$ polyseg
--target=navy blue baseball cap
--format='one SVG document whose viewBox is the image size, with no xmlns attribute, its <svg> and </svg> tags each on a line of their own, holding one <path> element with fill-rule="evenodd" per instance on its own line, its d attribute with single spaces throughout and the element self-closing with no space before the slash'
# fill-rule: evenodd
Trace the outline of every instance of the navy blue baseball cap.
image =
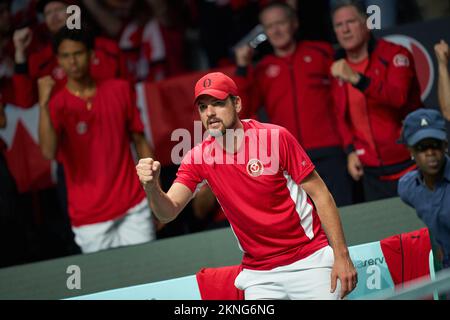
<svg viewBox="0 0 450 320">
<path fill-rule="evenodd" d="M 443 141 L 447 139 L 445 121 L 440 112 L 432 109 L 425 109 L 421 108 L 407 115 L 403 123 L 402 135 L 399 143 L 407 144 L 409 146 L 413 146 L 424 139 L 431 138 Z"/>
</svg>

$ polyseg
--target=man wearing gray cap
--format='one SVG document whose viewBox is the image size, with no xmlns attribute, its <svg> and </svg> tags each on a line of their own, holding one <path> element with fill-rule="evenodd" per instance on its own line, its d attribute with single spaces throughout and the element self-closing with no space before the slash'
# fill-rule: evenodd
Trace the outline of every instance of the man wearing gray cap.
<svg viewBox="0 0 450 320">
<path fill-rule="evenodd" d="M 407 116 L 404 121 L 402 133 L 401 142 L 407 145 L 417 165 L 417 169 L 406 174 L 399 180 L 398 189 L 399 195 L 404 202 L 416 209 L 417 214 L 430 230 L 434 243 L 438 248 L 438 259 L 444 268 L 450 267 L 450 163 L 447 149 L 448 145 L 445 122 L 439 111 L 428 109 L 418 109 Z"/>
</svg>

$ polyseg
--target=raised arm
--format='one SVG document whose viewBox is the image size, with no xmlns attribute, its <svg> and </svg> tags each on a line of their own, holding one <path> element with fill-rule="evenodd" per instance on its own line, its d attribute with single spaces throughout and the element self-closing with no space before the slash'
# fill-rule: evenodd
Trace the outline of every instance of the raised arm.
<svg viewBox="0 0 450 320">
<path fill-rule="evenodd" d="M 435 45 L 435 51 L 438 62 L 439 73 L 438 88 L 438 97 L 441 110 L 444 117 L 450 122 L 450 75 L 448 69 L 448 62 L 450 57 L 449 52 L 449 47 L 447 43 L 442 39 L 441 42 Z"/>
<path fill-rule="evenodd" d="M 56 153 L 57 145 L 57 135 L 50 118 L 49 103 L 50 98 L 55 82 L 50 76 L 46 76 L 38 79 L 39 99 L 39 142 L 41 150 L 44 156 L 49 160 L 54 159 Z"/>
<path fill-rule="evenodd" d="M 313 201 L 315 205 L 323 226 L 334 252 L 334 263 L 331 276 L 332 283 L 331 292 L 335 291 L 337 284 L 337 278 L 341 283 L 341 299 L 348 294 L 356 287 L 357 279 L 357 273 L 350 257 L 337 207 L 332 196 L 328 190 L 325 184 L 316 171 L 314 171 L 302 181 L 301 186 Z"/>
<path fill-rule="evenodd" d="M 132 140 L 135 146 L 138 157 L 139 158 L 153 158 L 154 154 L 147 141 L 143 133 L 133 132 L 131 134 Z"/>
<path fill-rule="evenodd" d="M 166 194 L 162 189 L 159 182 L 159 177 L 161 168 L 161 164 L 151 158 L 140 159 L 136 169 L 139 179 L 145 191 L 153 212 L 160 222 L 167 223 L 175 219 L 178 215 L 191 199 L 193 195 L 189 188 L 180 183 L 174 183 Z"/>
</svg>

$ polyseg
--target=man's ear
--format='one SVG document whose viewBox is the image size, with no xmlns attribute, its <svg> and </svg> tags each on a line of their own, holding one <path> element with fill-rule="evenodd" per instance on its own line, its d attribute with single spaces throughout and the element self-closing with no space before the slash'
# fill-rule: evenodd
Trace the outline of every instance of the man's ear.
<svg viewBox="0 0 450 320">
<path fill-rule="evenodd" d="M 235 103 L 236 112 L 239 113 L 242 109 L 242 101 L 240 97 L 238 96 L 236 96 Z"/>
</svg>

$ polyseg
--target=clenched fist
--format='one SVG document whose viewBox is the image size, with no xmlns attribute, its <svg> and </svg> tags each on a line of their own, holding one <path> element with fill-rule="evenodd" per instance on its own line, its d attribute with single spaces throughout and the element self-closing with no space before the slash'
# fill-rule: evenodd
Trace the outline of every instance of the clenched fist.
<svg viewBox="0 0 450 320">
<path fill-rule="evenodd" d="M 161 167 L 161 163 L 150 158 L 139 159 L 139 162 L 136 167 L 137 174 L 142 185 L 146 191 L 152 191 L 158 183 Z"/>
<path fill-rule="evenodd" d="M 26 28 L 19 29 L 14 32 L 13 37 L 13 41 L 15 49 L 15 63 L 20 64 L 25 63 L 27 58 L 26 57 L 26 50 L 29 46 L 31 42 L 32 38 L 32 32 L 30 28 L 26 27 Z"/>
<path fill-rule="evenodd" d="M 358 83 L 360 79 L 360 75 L 351 68 L 345 59 L 341 59 L 335 62 L 334 62 L 332 66 L 331 67 L 331 72 L 332 76 L 342 80 L 345 82 L 350 82 L 348 83 L 354 84 Z"/>
<path fill-rule="evenodd" d="M 55 85 L 55 80 L 50 76 L 45 76 L 38 79 L 38 87 L 39 101 L 39 105 L 42 107 L 47 106 L 51 96 L 51 93 Z"/>
<path fill-rule="evenodd" d="M 447 66 L 449 58 L 449 45 L 443 40 L 441 40 L 440 43 L 436 44 L 434 48 L 436 56 L 438 60 L 439 64 L 441 64 L 445 66 Z"/>
</svg>

